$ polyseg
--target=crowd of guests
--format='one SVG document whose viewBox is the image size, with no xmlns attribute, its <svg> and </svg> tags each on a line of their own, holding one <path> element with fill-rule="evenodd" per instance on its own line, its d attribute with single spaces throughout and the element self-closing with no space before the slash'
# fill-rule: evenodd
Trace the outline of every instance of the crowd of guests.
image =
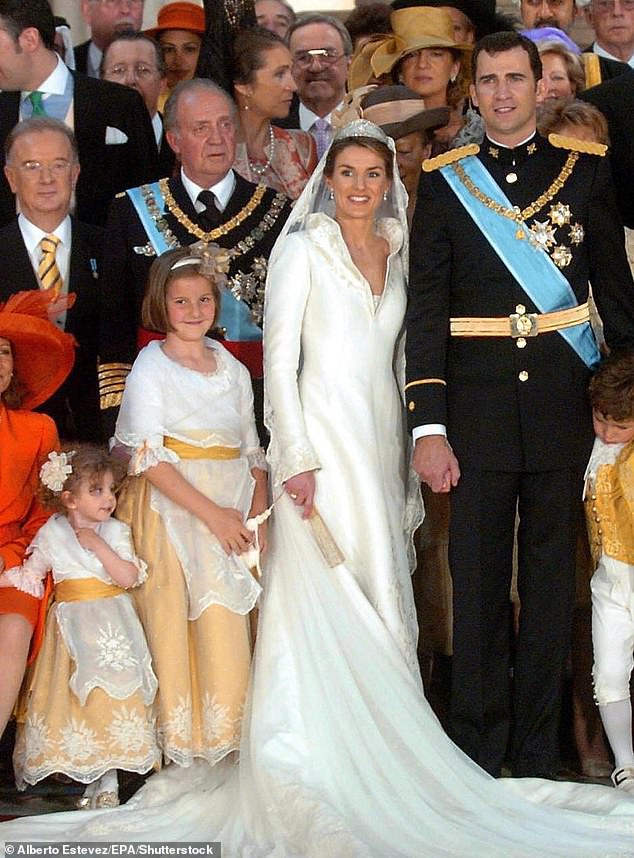
<svg viewBox="0 0 634 858">
<path fill-rule="evenodd" d="M 28 662 L 27 693 L 17 707 L 16 778 L 21 787 L 59 771 L 87 785 L 80 807 L 109 807 L 118 803 L 116 769 L 149 772 L 162 758 L 185 766 L 198 756 L 213 763 L 237 749 L 254 633 L 251 615 L 261 588 L 252 566 L 239 558 L 251 546 L 266 550 L 266 482 L 262 332 L 267 264 L 276 240 L 337 131 L 355 118 L 368 119 L 393 140 L 414 248 L 426 217 L 443 220 L 442 196 L 417 198 L 422 163 L 435 170 L 472 145 L 485 147 L 510 195 L 518 180 L 515 149 L 500 152 L 486 120 L 486 96 L 473 79 L 472 52 L 479 37 L 505 30 L 521 30 L 536 44 L 543 72 L 538 88 L 537 126 L 541 135 L 558 134 L 565 149 L 601 157 L 609 147 L 619 209 L 610 209 L 610 239 L 634 222 L 630 188 L 623 176 L 631 177 L 634 34 L 633 0 L 591 0 L 583 11 L 597 38 L 583 51 L 568 34 L 577 13 L 575 1 L 521 0 L 517 22 L 499 15 L 492 4 L 398 1 L 360 6 L 344 22 L 324 14 L 296 15 L 286 0 L 255 0 L 253 28 L 239 30 L 231 47 L 232 93 L 195 73 L 207 28 L 204 7 L 181 0 L 162 6 L 155 26 L 142 32 L 143 1 L 81 0 L 92 38 L 71 50 L 66 23 L 55 20 L 47 0 L 0 0 L 0 125 L 5 169 L 0 184 L 0 245 L 8 262 L 0 288 L 0 540 L 0 730 L 10 719 Z M 614 598 L 614 562 L 632 566 L 631 548 L 595 551 L 590 562 L 579 528 L 577 620 L 573 646 L 575 731 L 581 766 L 586 775 L 613 775 L 614 786 L 634 792 L 634 759 L 628 682 L 632 664 L 631 583 L 626 598 Z M 458 461 L 446 458 L 443 473 L 419 459 L 427 517 L 419 536 L 420 659 L 427 677 L 433 652 L 451 652 L 451 584 L 447 555 L 451 488 L 459 483 Z M 633 365 L 620 358 L 594 378 L 591 396 L 598 442 L 586 474 L 588 517 L 594 534 L 604 466 L 621 487 L 634 425 Z M 550 693 L 540 704 L 556 730 L 572 603 L 561 596 L 557 635 L 541 631 L 520 555 L 516 603 L 516 687 L 527 644 L 541 653 L 557 639 L 550 665 L 525 659 Z M 455 740 L 486 770 L 499 775 L 509 735 L 502 727 L 496 751 L 478 751 L 494 730 L 461 701 L 493 681 L 473 670 L 473 639 L 459 629 L 452 711 Z M 559 763 L 552 744 L 542 756 L 536 727 L 533 769 L 524 759 L 515 774 L 553 775 Z M 594 693 L 615 760 L 612 766 L 592 697 L 589 637 L 590 574 L 599 566 L 592 583 L 595 636 Z M 620 268 L 605 306 L 629 313 L 631 274 Z M 508 669 L 508 641 L 491 660 L 503 686 Z M 53 760 L 45 748 L 64 745 L 65 724 L 86 724 Z M 289 484 L 301 506 L 313 508 L 309 482 Z M 468 521 L 476 508 L 459 491 L 454 520 Z M 414 252 L 413 280 L 438 273 Z M 557 219 L 552 219 L 536 240 L 550 248 Z M 110 630 L 87 646 L 91 623 Z M 510 704 L 496 688 L 492 705 L 507 713 Z M 508 494 L 514 528 L 517 488 L 509 486 Z M 46 616 L 52 571 L 56 608 Z M 409 380 L 428 391 L 438 377 Z M 608 640 L 618 622 L 622 651 Z M 113 518 L 125 469 L 131 474 Z M 459 598 L 468 600 L 473 582 L 462 582 Z M 629 507 L 617 527 L 632 529 Z M 600 306 L 592 321 L 601 341 Z M 506 636 L 500 616 L 490 627 Z M 520 553 L 528 541 L 520 523 Z M 479 671 L 487 671 L 485 642 Z M 366 275 L 363 254 L 354 263 Z M 113 436 L 113 455 L 102 447 Z M 607 167 L 596 182 L 609 183 Z M 409 412 L 422 407 L 414 395 Z"/>
</svg>

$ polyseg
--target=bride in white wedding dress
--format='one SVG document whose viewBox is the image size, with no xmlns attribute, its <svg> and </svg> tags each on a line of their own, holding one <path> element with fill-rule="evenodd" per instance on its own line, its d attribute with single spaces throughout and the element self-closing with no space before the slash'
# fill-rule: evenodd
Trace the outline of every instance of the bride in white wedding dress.
<svg viewBox="0 0 634 858">
<path fill-rule="evenodd" d="M 634 855 L 634 800 L 612 789 L 534 780 L 494 780 L 450 742 L 424 698 L 415 656 L 416 627 L 408 564 L 408 540 L 417 517 L 417 492 L 407 491 L 402 414 L 402 321 L 405 308 L 406 196 L 395 173 L 393 145 L 376 126 L 361 120 L 337 132 L 330 158 L 323 161 L 298 202 L 271 259 L 265 318 L 267 421 L 271 430 L 270 458 L 276 498 L 255 657 L 239 763 L 227 760 L 212 768 L 203 762 L 186 769 L 171 765 L 152 778 L 126 806 L 110 811 L 78 812 L 19 820 L 0 826 L 4 840 L 144 840 L 221 841 L 224 858 L 531 858 L 592 858 Z M 308 517 L 314 491 L 315 504 L 345 559 L 333 567 L 326 561 Z"/>
</svg>

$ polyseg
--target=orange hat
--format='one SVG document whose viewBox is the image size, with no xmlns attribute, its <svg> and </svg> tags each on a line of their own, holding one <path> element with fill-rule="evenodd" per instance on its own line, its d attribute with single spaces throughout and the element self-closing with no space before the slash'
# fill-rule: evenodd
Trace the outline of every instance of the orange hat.
<svg viewBox="0 0 634 858">
<path fill-rule="evenodd" d="M 52 302 L 42 292 L 30 291 L 13 294 L 4 304 L 0 304 L 0 337 L 11 341 L 15 374 L 25 393 L 21 407 L 25 409 L 32 409 L 44 402 L 60 387 L 71 371 L 74 361 L 75 338 L 56 327 L 49 319 L 48 309 Z M 75 295 L 69 295 L 62 303 L 55 303 L 55 314 L 62 312 L 74 303 Z"/>
<path fill-rule="evenodd" d="M 195 3 L 187 2 L 172 2 L 162 7 L 157 14 L 157 25 L 145 31 L 146 35 L 154 38 L 161 32 L 167 30 L 186 30 L 203 35 L 205 31 L 205 13 L 203 8 Z"/>
</svg>

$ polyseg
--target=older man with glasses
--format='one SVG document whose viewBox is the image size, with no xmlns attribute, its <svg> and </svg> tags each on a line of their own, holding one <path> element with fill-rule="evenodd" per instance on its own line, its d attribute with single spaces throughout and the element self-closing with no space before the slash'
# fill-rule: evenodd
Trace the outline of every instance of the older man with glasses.
<svg viewBox="0 0 634 858">
<path fill-rule="evenodd" d="M 175 162 L 174 154 L 165 137 L 162 117 L 158 110 L 159 99 L 166 92 L 167 82 L 165 63 L 160 45 L 152 39 L 142 33 L 125 33 L 115 39 L 106 49 L 102 58 L 100 73 L 102 79 L 121 84 L 137 90 L 143 99 L 151 120 L 159 158 L 160 176 L 170 176 Z"/>
<path fill-rule="evenodd" d="M 141 29 L 144 7 L 144 0 L 81 0 L 80 9 L 83 19 L 91 30 L 91 39 L 75 47 L 75 61 L 77 70 L 97 79 L 100 75 L 100 67 L 104 50 L 119 34 L 130 31 L 137 32 Z"/>
<path fill-rule="evenodd" d="M 604 58 L 627 63 L 630 67 L 634 67 L 634 0 L 592 0 L 584 9 L 587 22 L 594 28 L 596 38 L 590 49 L 596 54 Z"/>
<path fill-rule="evenodd" d="M 289 30 L 289 46 L 292 56 L 292 72 L 297 88 L 297 99 L 293 102 L 288 118 L 276 122 L 279 126 L 289 128 L 300 128 L 311 133 L 315 138 L 319 158 L 328 147 L 332 136 L 331 115 L 344 98 L 346 81 L 352 52 L 352 42 L 346 29 L 340 21 L 332 16 L 317 14 L 307 14 L 299 17 Z"/>
</svg>

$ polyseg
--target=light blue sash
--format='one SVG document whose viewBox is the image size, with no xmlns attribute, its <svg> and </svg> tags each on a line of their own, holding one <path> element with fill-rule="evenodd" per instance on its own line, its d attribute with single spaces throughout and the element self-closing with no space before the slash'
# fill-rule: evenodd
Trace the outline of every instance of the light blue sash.
<svg viewBox="0 0 634 858">
<path fill-rule="evenodd" d="M 226 339 L 230 341 L 262 341 L 262 330 L 252 321 L 249 306 L 235 297 L 228 286 L 222 293 L 221 312 L 217 323 L 219 327 L 224 329 Z M 126 191 L 138 215 L 150 243 L 158 256 L 170 249 L 169 245 L 161 232 L 158 228 L 156 222 L 148 210 L 141 188 L 133 188 Z M 148 186 L 159 210 L 164 213 L 165 207 L 165 202 L 159 183 L 153 183 Z"/>
<path fill-rule="evenodd" d="M 544 249 L 530 244 L 531 233 L 525 226 L 496 213 L 470 193 L 452 167 L 448 165 L 439 169 L 447 182 L 494 250 L 531 300 L 542 314 L 577 307 L 578 301 L 569 283 Z M 557 331 L 590 369 L 599 362 L 600 355 L 590 323 L 585 322 L 575 326 Z M 474 156 L 469 156 L 459 161 L 465 172 L 478 189 L 497 203 L 511 210 L 513 206 L 478 158 Z M 518 230 L 523 231 L 524 237 L 521 241 L 515 237 Z"/>
</svg>

